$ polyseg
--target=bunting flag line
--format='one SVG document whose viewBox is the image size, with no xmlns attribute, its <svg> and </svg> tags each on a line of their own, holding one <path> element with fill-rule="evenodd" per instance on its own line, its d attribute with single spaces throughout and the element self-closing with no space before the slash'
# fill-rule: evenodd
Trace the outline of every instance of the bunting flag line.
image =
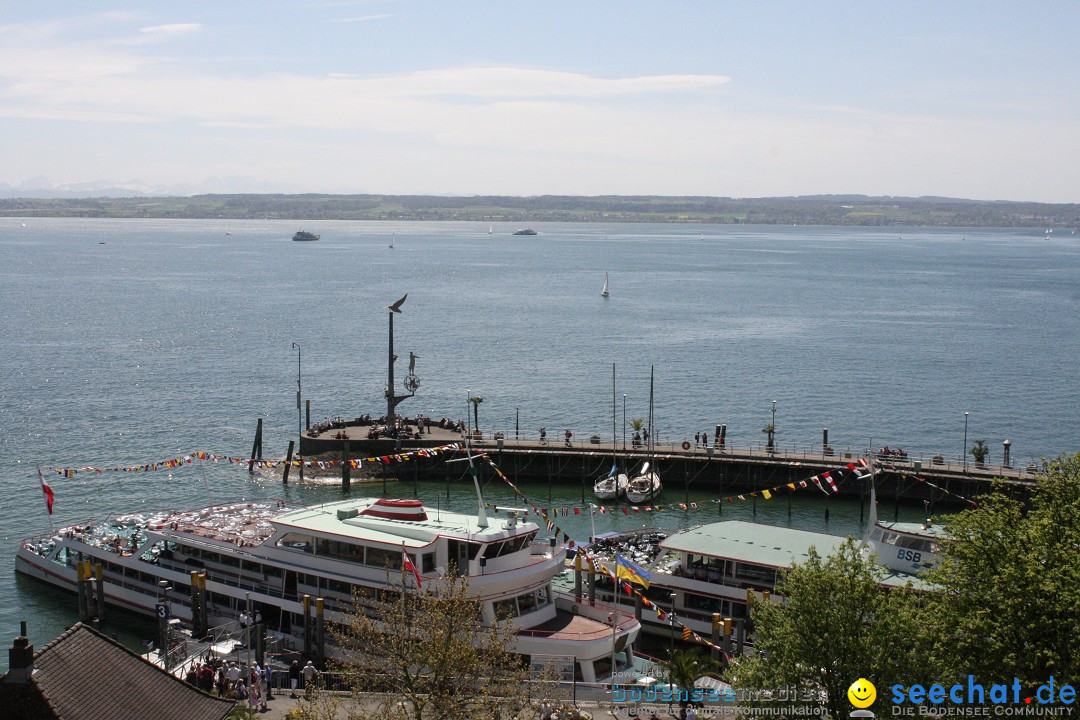
<svg viewBox="0 0 1080 720">
<path fill-rule="evenodd" d="M 275 468 L 286 466 L 326 469 L 347 464 L 354 469 L 360 469 L 364 463 L 392 464 L 411 461 L 417 457 L 436 457 L 444 453 L 458 450 L 462 447 L 460 443 L 452 443 L 447 445 L 421 449 L 399 454 L 346 460 L 309 460 L 295 459 L 261 460 L 203 452 L 196 452 L 181 457 L 140 465 L 99 467 L 91 466 L 67 468 L 54 467 L 46 469 L 66 478 L 72 478 L 81 473 L 129 472 L 136 473 L 178 468 L 196 461 L 225 462 L 232 464 L 244 464 L 250 467 Z"/>
</svg>

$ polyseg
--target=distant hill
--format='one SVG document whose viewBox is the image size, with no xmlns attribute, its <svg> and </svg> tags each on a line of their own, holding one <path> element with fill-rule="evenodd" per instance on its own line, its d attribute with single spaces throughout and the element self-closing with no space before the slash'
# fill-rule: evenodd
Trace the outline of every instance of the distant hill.
<svg viewBox="0 0 1080 720">
<path fill-rule="evenodd" d="M 780 224 L 825 225 L 1076 228 L 1080 225 L 1080 204 L 1052 204 L 1010 201 L 981 201 L 934 197 L 874 197 L 858 195 L 830 195 L 764 198 L 736 198 L 684 196 L 480 196 L 458 197 L 396 195 L 254 194 L 212 194 L 180 197 L 14 198 L 0 199 L 0 216 L 17 217 L 200 218 L 247 219 L 279 218 L 303 221 L 332 220 L 423 220 L 530 223 L 544 221 Z"/>
</svg>

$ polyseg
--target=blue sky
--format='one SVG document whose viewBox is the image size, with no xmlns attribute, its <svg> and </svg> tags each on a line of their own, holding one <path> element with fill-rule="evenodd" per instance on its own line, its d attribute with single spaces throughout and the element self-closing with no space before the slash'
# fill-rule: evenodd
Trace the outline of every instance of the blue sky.
<svg viewBox="0 0 1080 720">
<path fill-rule="evenodd" d="M 409 1 L 225 2 L 207 3 L 0 3 L 0 185 L 11 188 L 124 186 L 156 193 L 297 192 L 428 194 L 642 194 L 750 197 L 842 193 L 1080 202 L 1080 2 L 748 2 L 415 2 Z"/>
</svg>

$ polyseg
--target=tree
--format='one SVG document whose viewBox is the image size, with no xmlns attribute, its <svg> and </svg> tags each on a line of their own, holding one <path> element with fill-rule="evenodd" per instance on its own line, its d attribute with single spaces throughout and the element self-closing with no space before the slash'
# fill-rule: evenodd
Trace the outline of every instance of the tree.
<svg viewBox="0 0 1080 720">
<path fill-rule="evenodd" d="M 1027 504 L 1014 496 L 1002 480 L 976 509 L 961 512 L 944 521 L 951 540 L 944 545 L 940 562 L 928 575 L 940 588 L 927 615 L 939 627 L 940 641 L 937 651 L 947 660 L 958 680 L 970 674 L 978 678 L 1018 678 L 1025 688 L 1033 690 L 1053 677 L 1080 678 L 1080 640 L 1077 633 L 1077 611 L 1080 601 L 1080 453 L 1044 462 Z"/>
<path fill-rule="evenodd" d="M 438 720 L 505 719 L 536 716 L 535 703 L 553 691 L 549 682 L 531 682 L 530 670 L 513 650 L 515 633 L 512 623 L 507 620 L 488 626 L 482 624 L 479 604 L 469 596 L 467 579 L 451 574 L 429 582 L 420 592 L 409 589 L 403 572 L 400 584 L 381 593 L 378 599 L 357 598 L 356 612 L 334 634 L 346 662 L 337 663 L 348 687 L 354 690 L 350 719 L 399 718 L 403 720 Z M 378 698 L 358 694 L 374 690 L 386 693 Z"/>
<path fill-rule="evenodd" d="M 989 454 L 989 450 L 984 439 L 975 439 L 972 447 L 969 452 L 974 458 L 976 465 L 983 465 Z"/>
<path fill-rule="evenodd" d="M 766 425 L 762 428 L 762 432 L 767 435 L 767 447 L 770 452 L 773 450 L 774 444 L 774 436 L 775 426 L 771 423 Z"/>
<path fill-rule="evenodd" d="M 832 718 L 846 717 L 852 709 L 845 693 L 851 684 L 863 676 L 882 689 L 898 682 L 906 685 L 932 677 L 936 671 L 935 659 L 924 656 L 928 641 L 915 619 L 920 597 L 908 588 L 886 589 L 881 583 L 885 570 L 870 558 L 864 558 L 857 543 L 850 539 L 833 555 L 824 560 L 812 547 L 807 560 L 782 573 L 774 591 L 783 598 L 780 602 L 755 601 L 752 606 L 756 657 L 734 660 L 727 677 L 738 690 L 750 691 L 791 686 L 813 693 L 813 702 L 825 707 Z M 878 711 L 885 709 L 885 693 L 879 692 Z"/>
<path fill-rule="evenodd" d="M 697 680 L 708 673 L 714 666 L 713 661 L 707 657 L 700 647 L 692 647 L 687 649 L 676 650 L 664 668 L 666 682 L 680 689 L 679 696 L 680 717 L 685 719 L 691 702 L 690 695 L 693 691 Z"/>
<path fill-rule="evenodd" d="M 469 402 L 472 403 L 474 412 L 474 423 L 473 430 L 477 432 L 479 431 L 478 416 L 478 407 L 485 399 L 481 396 L 474 396 L 469 398 Z"/>
</svg>

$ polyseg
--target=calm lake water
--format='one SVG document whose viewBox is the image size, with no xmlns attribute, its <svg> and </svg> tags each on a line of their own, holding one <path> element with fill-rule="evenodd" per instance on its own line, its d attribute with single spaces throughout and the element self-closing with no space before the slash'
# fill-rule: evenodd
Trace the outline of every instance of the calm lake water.
<svg viewBox="0 0 1080 720">
<path fill-rule="evenodd" d="M 75 621 L 74 597 L 13 576 L 17 539 L 49 529 L 34 467 L 135 466 L 202 450 L 241 457 L 249 452 L 257 419 L 264 418 L 264 455 L 281 457 L 296 431 L 297 342 L 301 347 L 302 384 L 314 417 L 384 413 L 387 305 L 409 293 L 395 324 L 399 384 L 413 350 L 422 387 L 399 411 L 465 418 L 468 394 L 481 395 L 480 428 L 534 434 L 539 427 L 610 437 L 612 430 L 611 362 L 616 364 L 616 435 L 621 432 L 624 393 L 627 418 L 647 417 L 650 366 L 655 366 L 655 419 L 660 440 L 678 441 L 724 421 L 733 446 L 761 445 L 776 400 L 777 442 L 785 449 L 819 447 L 824 426 L 834 447 L 856 453 L 882 445 L 959 458 L 966 440 L 985 439 L 998 463 L 1004 438 L 1012 441 L 1014 463 L 1078 450 L 1077 353 L 1080 324 L 1080 235 L 1027 230 L 538 224 L 536 237 L 512 237 L 513 226 L 460 223 L 316 223 L 304 227 L 323 236 L 317 243 L 294 243 L 294 222 L 39 219 L 0 219 L 0 295 L 3 299 L 0 466 L 5 494 L 0 506 L 0 569 L 12 580 L 0 587 L 0 638 L 14 636 L 24 618 L 38 647 Z M 197 506 L 213 500 L 282 494 L 303 502 L 339 497 L 336 487 L 293 483 L 283 492 L 277 473 L 251 476 L 239 466 L 203 463 L 169 471 L 48 476 L 56 494 L 55 525 L 116 511 Z M 749 506 L 724 505 L 724 516 L 843 533 L 858 531 L 858 505 L 836 505 L 827 524 L 816 498 L 798 498 Z M 419 485 L 421 498 L 459 509 L 474 507 L 470 489 Z M 115 615 L 108 629 L 134 644 L 153 630 Z M 713 519 L 713 510 L 666 516 L 658 525 L 683 525 Z M 599 515 L 596 531 L 655 520 Z M 579 487 L 555 487 L 553 503 L 577 504 Z M 490 500 L 515 501 L 503 487 L 487 486 Z M 587 519 L 574 519 L 567 528 L 588 536 Z M 388 488 L 390 494 L 412 495 L 412 482 Z M 546 502 L 548 487 L 524 488 Z M 605 271 L 612 296 L 600 298 Z"/>
</svg>

